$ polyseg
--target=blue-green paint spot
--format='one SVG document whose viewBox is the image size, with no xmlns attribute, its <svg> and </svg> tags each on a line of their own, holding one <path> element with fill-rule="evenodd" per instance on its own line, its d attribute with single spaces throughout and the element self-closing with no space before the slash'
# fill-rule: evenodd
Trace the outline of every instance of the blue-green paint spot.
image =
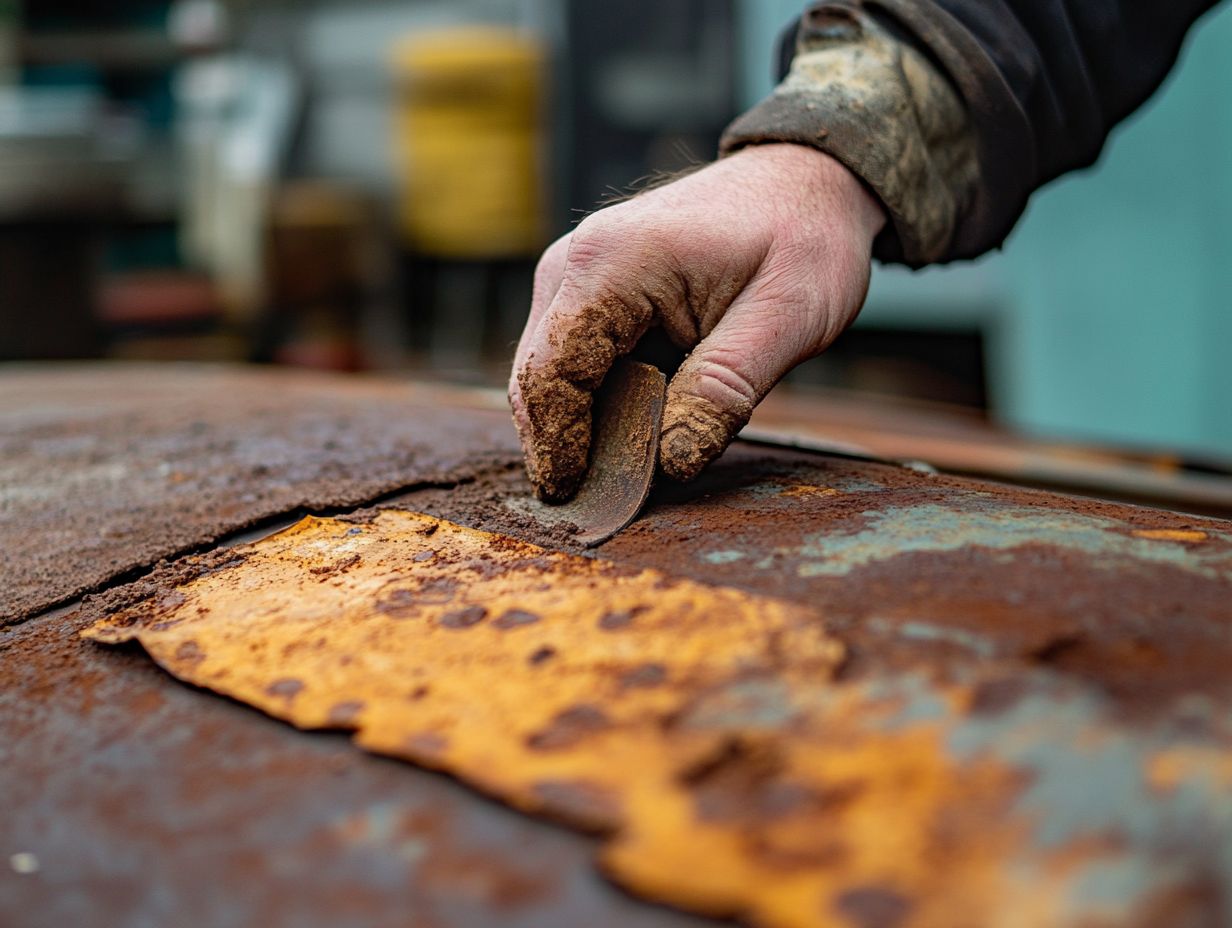
<svg viewBox="0 0 1232 928">
<path fill-rule="evenodd" d="M 1119 916 L 1143 904 L 1152 893 L 1185 882 L 1187 867 L 1169 848 L 1204 847 L 1232 873 L 1232 807 L 1218 778 L 1194 774 L 1163 793 L 1148 784 L 1146 772 L 1152 758 L 1185 738 L 1168 719 L 1127 728 L 1109 717 L 1105 701 L 1091 690 L 1065 684 L 1041 670 L 1038 679 L 1050 688 L 1023 699 L 1010 711 L 997 716 L 973 716 L 955 719 L 946 742 L 952 755 L 964 762 L 992 758 L 1028 774 L 1027 784 L 1015 802 L 1015 813 L 1032 824 L 1032 847 L 1047 854 L 1085 840 L 1112 838 L 1118 843 L 1104 855 L 1089 861 L 1069 879 L 1065 899 L 1073 912 Z M 1232 900 L 1227 901 L 1225 915 L 1232 918 Z"/>
<path fill-rule="evenodd" d="M 1208 533 L 1215 542 L 1196 545 L 1138 538 L 1127 534 L 1132 527 L 1118 520 L 1024 507 L 988 508 L 989 494 L 971 493 L 950 498 L 949 505 L 930 504 L 865 511 L 866 527 L 846 534 L 829 530 L 810 534 L 792 555 L 804 561 L 796 570 L 802 578 L 845 575 L 853 570 L 910 552 L 944 552 L 976 547 L 997 551 L 1009 551 L 1029 545 L 1049 545 L 1090 555 L 1095 567 L 1122 568 L 1127 560 L 1170 566 L 1208 578 L 1232 578 L 1232 556 L 1225 542 L 1232 542 L 1232 534 Z"/>
<path fill-rule="evenodd" d="M 740 551 L 731 550 L 707 552 L 701 555 L 702 560 L 715 565 L 721 565 L 733 563 L 741 560 L 745 558 L 745 553 Z"/>
<path fill-rule="evenodd" d="M 874 617 L 867 622 L 869 629 L 881 634 L 894 635 L 906 640 L 919 642 L 952 644 L 963 648 L 981 656 L 993 656 L 997 650 L 988 638 L 960 628 L 948 627 L 920 621 L 893 622 L 879 617 Z"/>
<path fill-rule="evenodd" d="M 1150 785 L 1146 772 L 1157 753 L 1191 740 L 1181 721 L 1197 709 L 1187 705 L 1155 722 L 1125 722 L 1111 713 L 1106 698 L 1087 685 L 1064 679 L 1047 670 L 1023 670 L 1024 695 L 1010 710 L 993 714 L 956 713 L 927 675 L 878 676 L 859 682 L 861 715 L 869 731 L 892 731 L 939 724 L 947 751 L 962 771 L 989 761 L 1024 773 L 1023 784 L 1008 814 L 1027 828 L 1029 837 L 1005 860 L 1005 872 L 1022 884 L 1050 885 L 1056 855 L 1076 846 L 1089 846 L 1058 888 L 1058 900 L 1065 925 L 1101 921 L 1121 925 L 1156 896 L 1191 886 L 1196 872 L 1232 872 L 1232 808 L 1221 776 L 1197 769 L 1165 791 Z M 1232 924 L 1232 897 L 1212 902 L 1211 924 Z M 971 686 L 981 675 L 960 675 Z M 819 693 L 811 702 L 824 706 Z"/>
<path fill-rule="evenodd" d="M 796 486 L 816 486 L 820 490 L 819 479 L 825 488 L 836 490 L 840 494 L 885 492 L 888 487 L 868 479 L 844 474 L 826 474 L 820 478 L 815 470 L 802 471 L 796 479 L 791 476 L 784 476 L 772 481 L 762 481 L 745 488 L 741 491 L 758 500 L 781 498 L 785 492 Z"/>
</svg>

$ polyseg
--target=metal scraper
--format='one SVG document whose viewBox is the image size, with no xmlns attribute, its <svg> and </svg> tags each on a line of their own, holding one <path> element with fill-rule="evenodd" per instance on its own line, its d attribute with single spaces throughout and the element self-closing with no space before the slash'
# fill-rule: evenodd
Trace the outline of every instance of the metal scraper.
<svg viewBox="0 0 1232 928">
<path fill-rule="evenodd" d="M 647 499 L 655 471 L 666 392 L 666 376 L 652 365 L 621 358 L 612 368 L 596 396 L 590 467 L 578 492 L 572 501 L 556 508 L 556 513 L 580 528 L 574 540 L 585 547 L 593 547 L 606 541 L 633 521 Z"/>
</svg>

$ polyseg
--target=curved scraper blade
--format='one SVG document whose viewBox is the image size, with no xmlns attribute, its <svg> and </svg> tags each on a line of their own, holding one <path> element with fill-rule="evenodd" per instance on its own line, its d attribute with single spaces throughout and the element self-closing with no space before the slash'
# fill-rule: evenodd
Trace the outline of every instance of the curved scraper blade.
<svg viewBox="0 0 1232 928">
<path fill-rule="evenodd" d="M 574 540 L 585 547 L 593 547 L 606 541 L 633 521 L 648 497 L 655 470 L 666 391 L 666 377 L 655 366 L 622 358 L 613 367 L 596 397 L 590 469 L 573 501 L 555 509 L 559 515 L 578 526 L 579 531 Z"/>
</svg>

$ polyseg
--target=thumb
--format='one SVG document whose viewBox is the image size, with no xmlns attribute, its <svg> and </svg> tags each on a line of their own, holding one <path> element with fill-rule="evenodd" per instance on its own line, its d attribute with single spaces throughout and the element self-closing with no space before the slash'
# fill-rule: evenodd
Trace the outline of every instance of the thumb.
<svg viewBox="0 0 1232 928">
<path fill-rule="evenodd" d="M 747 422 L 755 407 L 778 381 L 806 354 L 800 343 L 797 320 L 794 326 L 784 311 L 747 303 L 733 306 L 687 358 L 669 384 L 663 420 L 659 458 L 660 466 L 669 477 L 681 481 L 691 480 L 724 449 Z"/>
</svg>

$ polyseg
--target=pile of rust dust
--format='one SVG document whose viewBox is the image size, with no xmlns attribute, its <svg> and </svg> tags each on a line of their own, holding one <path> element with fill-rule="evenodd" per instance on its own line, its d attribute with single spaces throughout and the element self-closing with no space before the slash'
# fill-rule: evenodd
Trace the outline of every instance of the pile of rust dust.
<svg viewBox="0 0 1232 928">
<path fill-rule="evenodd" d="M 386 383 L 208 369 L 75 369 L 0 373 L 5 505 L 0 511 L 9 615 L 27 619 L 0 631 L 0 837 L 13 877 L 0 881 L 0 924 L 64 924 L 87 912 L 104 925 L 181 920 L 196 925 L 357 925 L 698 926 L 729 918 L 760 927 L 1232 925 L 1232 523 L 924 473 L 892 465 L 738 442 L 694 483 L 658 485 L 639 519 L 610 540 L 584 551 L 574 526 L 530 494 L 506 411 L 486 396 Z M 40 611 L 87 588 L 97 590 L 83 605 Z"/>
</svg>

